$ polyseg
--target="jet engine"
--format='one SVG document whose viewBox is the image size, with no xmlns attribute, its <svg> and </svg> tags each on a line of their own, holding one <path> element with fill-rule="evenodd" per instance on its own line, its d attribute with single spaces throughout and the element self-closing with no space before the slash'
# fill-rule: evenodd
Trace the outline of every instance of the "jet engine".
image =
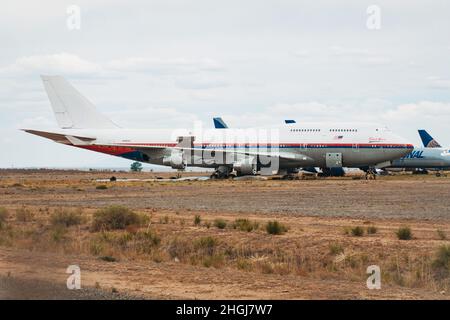
<svg viewBox="0 0 450 320">
<path fill-rule="evenodd" d="M 174 169 L 185 169 L 186 165 L 186 163 L 183 158 L 183 153 L 181 152 L 172 152 L 169 156 L 165 156 L 163 159 L 163 165 L 170 166 Z"/>
<path fill-rule="evenodd" d="M 237 175 L 256 175 L 257 171 L 257 166 L 256 159 L 253 157 L 247 157 L 247 158 L 240 160 L 236 161 L 233 165 L 233 169 L 239 174 Z"/>
</svg>

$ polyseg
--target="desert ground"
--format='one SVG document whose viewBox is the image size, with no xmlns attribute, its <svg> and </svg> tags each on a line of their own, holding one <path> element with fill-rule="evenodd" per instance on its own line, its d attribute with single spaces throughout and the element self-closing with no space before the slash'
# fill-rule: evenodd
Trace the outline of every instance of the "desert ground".
<svg viewBox="0 0 450 320">
<path fill-rule="evenodd" d="M 297 180 L 228 180 L 180 181 L 152 178 L 159 177 L 168 178 L 173 174 L 55 170 L 12 170 L 0 170 L 0 299 L 308 299 L 450 299 L 450 178 L 445 176 L 400 174 L 379 177 L 375 180 L 366 180 L 355 177 Z M 366 268 L 371 265 L 379 265 L 381 270 L 381 289 L 368 290 Z M 68 265 L 78 265 L 81 270 L 81 290 L 67 290 Z M 122 224 L 118 225 L 101 219 L 112 214 L 120 217 Z M 118 181 L 108 181 L 111 176 L 117 177 Z M 183 176 L 200 175 L 185 172 Z"/>
</svg>

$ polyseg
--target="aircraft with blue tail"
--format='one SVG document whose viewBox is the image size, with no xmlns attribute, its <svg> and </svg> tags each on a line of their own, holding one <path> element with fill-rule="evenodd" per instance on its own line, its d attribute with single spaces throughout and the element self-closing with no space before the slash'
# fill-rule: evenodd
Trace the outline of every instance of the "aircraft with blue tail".
<svg viewBox="0 0 450 320">
<path fill-rule="evenodd" d="M 419 129 L 418 131 L 424 147 L 429 148 L 442 148 L 442 147 L 427 131 L 423 129 Z"/>
<path fill-rule="evenodd" d="M 401 169 L 412 170 L 416 169 L 429 170 L 450 170 L 450 150 L 447 148 L 443 148 L 426 130 L 420 129 L 418 131 L 424 146 L 425 147 L 416 147 L 411 152 L 399 159 L 393 161 L 391 166 L 386 169 Z"/>
</svg>

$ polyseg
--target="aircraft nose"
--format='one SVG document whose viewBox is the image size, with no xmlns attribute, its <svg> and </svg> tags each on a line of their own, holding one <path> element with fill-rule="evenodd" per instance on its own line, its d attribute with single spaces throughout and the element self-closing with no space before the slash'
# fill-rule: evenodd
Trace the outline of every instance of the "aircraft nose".
<svg viewBox="0 0 450 320">
<path fill-rule="evenodd" d="M 393 139 L 395 142 L 395 143 L 401 150 L 402 155 L 405 155 L 409 153 L 414 149 L 414 145 L 404 138 L 400 136 L 394 134 Z"/>
<path fill-rule="evenodd" d="M 399 135 L 395 134 L 391 134 L 391 139 L 397 144 L 402 145 L 406 147 L 414 147 L 413 145 L 410 141 L 403 137 Z"/>
</svg>

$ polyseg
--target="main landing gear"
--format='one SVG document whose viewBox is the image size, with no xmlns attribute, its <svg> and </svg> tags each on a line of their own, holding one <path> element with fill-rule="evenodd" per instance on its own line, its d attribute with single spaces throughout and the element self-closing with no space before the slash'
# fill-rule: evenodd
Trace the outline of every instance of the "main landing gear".
<svg viewBox="0 0 450 320">
<path fill-rule="evenodd" d="M 376 174 L 376 169 L 374 168 L 367 168 L 369 169 L 365 170 L 365 179 L 368 180 L 376 180 L 377 172 Z"/>
<path fill-rule="evenodd" d="M 443 170 L 438 170 L 435 174 L 436 177 L 442 177 L 440 176 L 444 177 L 448 177 L 447 176 L 446 172 L 445 174 Z"/>
<path fill-rule="evenodd" d="M 231 168 L 227 166 L 219 166 L 215 171 L 210 177 L 212 179 L 226 179 L 231 177 L 232 176 L 231 172 Z"/>
</svg>

